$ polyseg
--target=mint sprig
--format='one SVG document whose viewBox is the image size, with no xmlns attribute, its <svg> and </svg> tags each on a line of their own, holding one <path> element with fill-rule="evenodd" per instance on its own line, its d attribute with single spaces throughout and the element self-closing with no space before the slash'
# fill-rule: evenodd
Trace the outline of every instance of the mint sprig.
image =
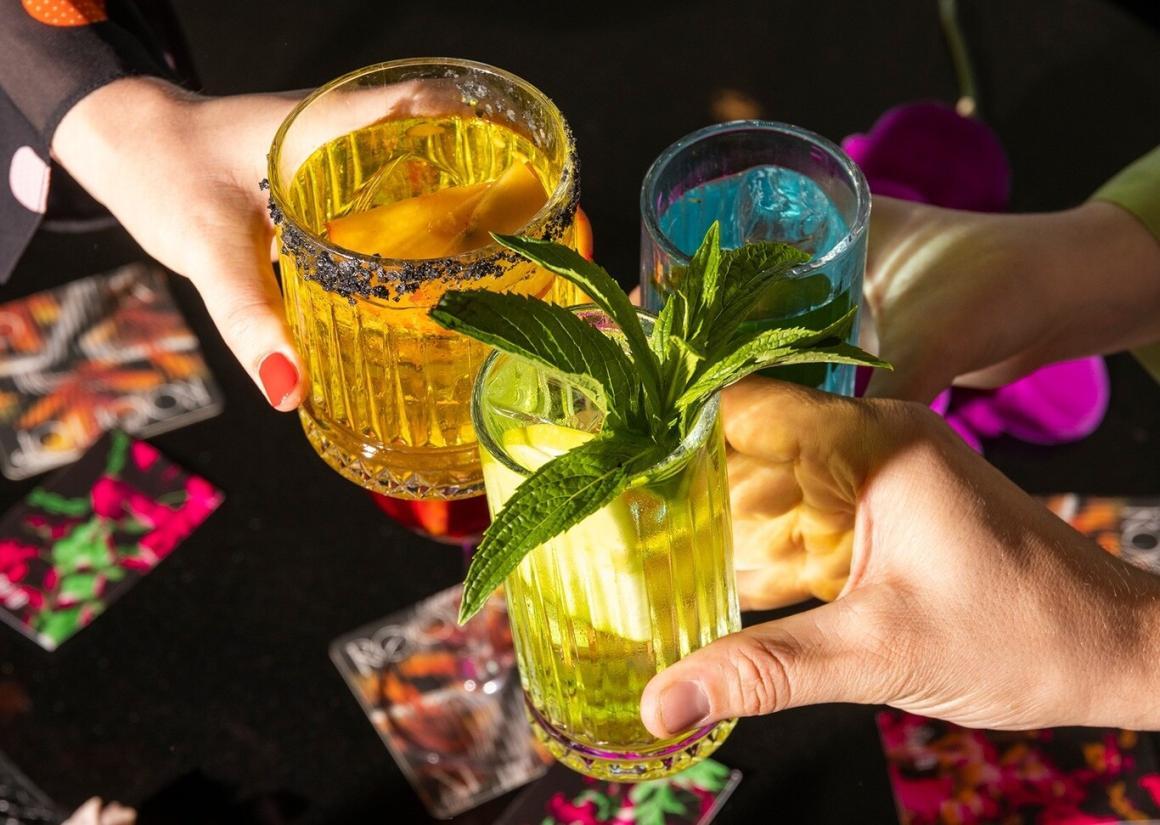
<svg viewBox="0 0 1160 825">
<path fill-rule="evenodd" d="M 649 335 L 645 333 L 635 307 L 607 271 L 565 246 L 532 238 L 492 235 L 498 243 L 576 285 L 617 324 L 626 342 L 624 348 L 569 310 L 524 296 L 476 290 L 446 292 L 429 314 L 437 323 L 563 375 L 590 396 L 605 414 L 601 435 L 544 464 L 525 479 L 496 515 L 474 555 L 465 582 L 459 621 L 468 620 L 530 551 L 606 506 L 684 440 L 702 408 L 717 392 L 755 371 L 778 365 L 826 362 L 888 367 L 886 363 L 845 342 L 854 319 L 853 310 L 823 330 L 794 327 L 755 331 L 744 322 L 750 311 L 776 292 L 793 290 L 792 270 L 810 256 L 786 244 L 762 243 L 721 251 L 718 225 L 713 225 L 687 267 L 674 273 L 673 288 Z"/>
<path fill-rule="evenodd" d="M 624 490 L 635 473 L 662 458 L 654 444 L 629 432 L 607 430 L 599 437 L 584 443 L 547 463 L 520 484 L 485 533 L 484 539 L 473 556 L 465 582 L 460 611 L 460 622 L 465 621 L 481 607 L 496 588 L 516 567 L 525 555 L 551 537 L 558 535 L 606 505 Z"/>
</svg>

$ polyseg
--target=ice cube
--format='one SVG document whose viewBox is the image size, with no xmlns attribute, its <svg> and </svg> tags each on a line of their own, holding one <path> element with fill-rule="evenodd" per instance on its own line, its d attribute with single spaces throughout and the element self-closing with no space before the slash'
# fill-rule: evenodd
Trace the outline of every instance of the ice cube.
<svg viewBox="0 0 1160 825">
<path fill-rule="evenodd" d="M 736 233 L 743 243 L 771 241 L 791 244 L 812 255 L 824 254 L 835 244 L 840 234 L 838 227 L 841 221 L 831 201 L 814 181 L 794 171 L 779 166 L 759 166 L 743 173 L 734 214 Z"/>
</svg>

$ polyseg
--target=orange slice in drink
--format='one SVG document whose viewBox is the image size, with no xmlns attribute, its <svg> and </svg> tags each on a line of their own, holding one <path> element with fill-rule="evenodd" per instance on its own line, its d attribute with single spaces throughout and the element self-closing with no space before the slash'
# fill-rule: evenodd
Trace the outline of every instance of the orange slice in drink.
<svg viewBox="0 0 1160 825">
<path fill-rule="evenodd" d="M 494 181 L 475 207 L 457 241 L 457 252 L 464 252 L 484 246 L 491 241 L 490 233 L 510 234 L 517 231 L 529 222 L 546 203 L 547 196 L 541 183 L 527 163 L 517 163 L 508 168 L 501 176 Z"/>
<path fill-rule="evenodd" d="M 463 231 L 471 215 L 491 186 L 488 182 L 452 187 L 377 207 L 329 221 L 327 225 L 328 235 L 336 244 L 362 254 L 377 254 L 388 258 L 411 259 L 432 258 L 447 255 Z"/>
<path fill-rule="evenodd" d="M 447 188 L 332 220 L 327 225 L 329 237 L 337 244 L 362 254 L 378 254 L 388 258 L 407 259 L 436 258 L 464 253 L 483 246 L 491 241 L 490 232 L 507 233 L 515 232 L 528 223 L 548 200 L 541 182 L 527 163 L 515 163 L 494 181 Z"/>
</svg>

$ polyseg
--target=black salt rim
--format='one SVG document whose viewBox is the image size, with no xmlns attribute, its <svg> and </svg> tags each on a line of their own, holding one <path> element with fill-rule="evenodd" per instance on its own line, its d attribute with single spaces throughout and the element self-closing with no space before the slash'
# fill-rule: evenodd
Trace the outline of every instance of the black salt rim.
<svg viewBox="0 0 1160 825">
<path fill-rule="evenodd" d="M 271 194 L 267 206 L 272 222 L 280 229 L 281 253 L 293 259 L 297 273 L 305 280 L 317 283 L 324 289 L 342 296 L 353 304 L 356 297 L 398 301 L 404 295 L 415 292 L 424 284 L 436 281 L 464 283 L 502 275 L 510 264 L 523 260 L 519 255 L 495 244 L 463 257 L 407 260 L 391 258 L 388 266 L 380 255 L 339 254 L 331 250 L 323 240 L 302 229 L 286 216 Z M 570 195 L 563 205 L 539 221 L 534 218 L 520 233 L 551 241 L 559 240 L 573 221 L 580 197 L 579 160 L 571 130 L 565 122 L 564 129 L 569 157 L 555 191 L 569 185 Z M 259 181 L 259 189 L 270 191 L 269 179 Z"/>
</svg>

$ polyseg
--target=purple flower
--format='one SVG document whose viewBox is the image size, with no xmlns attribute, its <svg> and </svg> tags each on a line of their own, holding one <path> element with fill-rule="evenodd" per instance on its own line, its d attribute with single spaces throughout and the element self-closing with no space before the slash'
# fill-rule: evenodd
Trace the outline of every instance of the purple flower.
<svg viewBox="0 0 1160 825">
<path fill-rule="evenodd" d="M 841 145 L 862 169 L 874 193 L 951 208 L 978 211 L 1004 211 L 1008 204 L 1011 174 L 1006 155 L 995 133 L 982 122 L 959 115 L 953 108 L 937 102 L 917 102 L 891 108 L 881 116 L 868 133 L 850 135 Z"/>
<path fill-rule="evenodd" d="M 1010 188 L 1010 168 L 999 139 L 989 127 L 939 102 L 918 102 L 895 107 L 885 112 L 867 133 L 848 136 L 841 145 L 865 172 L 872 193 L 949 208 L 990 212 L 1006 210 Z M 931 405 L 974 449 L 982 451 L 982 439 L 1006 434 L 1038 445 L 1062 444 L 1086 437 L 1100 425 L 1109 401 L 1109 381 L 1103 358 L 1091 357 L 1045 367 L 1005 387 L 990 391 L 946 390 Z"/>
</svg>

